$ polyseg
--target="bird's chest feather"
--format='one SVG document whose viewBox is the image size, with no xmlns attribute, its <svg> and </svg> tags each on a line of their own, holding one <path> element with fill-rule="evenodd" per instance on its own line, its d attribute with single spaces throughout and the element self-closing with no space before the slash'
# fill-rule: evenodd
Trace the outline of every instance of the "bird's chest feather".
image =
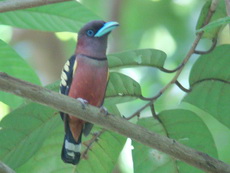
<svg viewBox="0 0 230 173">
<path fill-rule="evenodd" d="M 69 96 L 75 98 L 82 98 L 86 100 L 92 105 L 97 106 L 101 106 L 101 105 L 103 101 L 107 84 L 108 66 L 106 60 L 105 62 L 101 61 L 97 62 L 96 60 L 90 60 L 93 62 L 87 62 L 87 60 L 82 60 L 84 61 L 78 61 L 76 70 L 74 72 L 72 84 L 70 89 Z"/>
</svg>

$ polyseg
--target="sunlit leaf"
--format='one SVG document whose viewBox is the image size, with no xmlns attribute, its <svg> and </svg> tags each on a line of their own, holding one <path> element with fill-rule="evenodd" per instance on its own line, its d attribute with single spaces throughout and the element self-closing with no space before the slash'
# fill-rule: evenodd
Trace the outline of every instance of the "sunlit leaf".
<svg viewBox="0 0 230 173">
<path fill-rule="evenodd" d="M 159 68 L 163 67 L 166 58 L 166 54 L 162 51 L 154 49 L 141 49 L 137 50 L 129 51 L 113 54 L 108 55 L 109 62 L 109 66 L 111 69 L 114 68 L 125 67 L 140 66 L 144 66 L 155 67 Z"/>
</svg>

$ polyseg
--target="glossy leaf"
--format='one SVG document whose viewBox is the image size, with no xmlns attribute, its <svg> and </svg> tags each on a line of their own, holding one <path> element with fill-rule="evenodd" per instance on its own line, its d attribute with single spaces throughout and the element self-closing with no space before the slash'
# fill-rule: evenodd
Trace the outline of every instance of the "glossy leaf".
<svg viewBox="0 0 230 173">
<path fill-rule="evenodd" d="M 129 51 L 113 54 L 108 55 L 109 65 L 110 68 L 128 67 L 135 66 L 144 66 L 155 67 L 159 68 L 163 67 L 165 59 L 166 59 L 166 54 L 162 51 L 154 49 L 141 49 L 137 50 Z"/>
<path fill-rule="evenodd" d="M 34 71 L 11 47 L 4 42 L 0 40 L 0 71 L 3 72 L 4 72 L 17 78 L 28 81 L 35 84 L 40 84 L 39 78 L 38 77 Z M 19 97 L 12 94 L 7 93 L 0 91 L 0 101 L 1 101 L 7 104 L 12 108 L 14 108 L 20 105 L 23 101 L 23 99 Z"/>
<path fill-rule="evenodd" d="M 65 31 L 76 32 L 86 23 L 92 20 L 101 19 L 89 10 L 79 3 L 75 1 L 68 1 L 66 2 L 58 3 L 32 8 L 3 13 L 0 13 L 0 23 L 17 27 L 21 28 L 38 30 L 45 31 Z"/>
<path fill-rule="evenodd" d="M 120 73 L 112 72 L 111 74 L 110 72 L 110 77 L 109 82 L 107 87 L 105 103 L 113 104 L 125 102 L 135 99 L 136 99 L 141 96 L 141 90 L 140 86 L 136 81 L 129 77 L 125 75 Z"/>
</svg>

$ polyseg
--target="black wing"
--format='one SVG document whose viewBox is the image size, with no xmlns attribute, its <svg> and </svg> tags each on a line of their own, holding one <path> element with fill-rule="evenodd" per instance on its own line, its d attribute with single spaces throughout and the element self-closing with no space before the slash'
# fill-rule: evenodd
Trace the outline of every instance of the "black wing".
<svg viewBox="0 0 230 173">
<path fill-rule="evenodd" d="M 76 68 L 75 61 L 76 55 L 73 55 L 65 64 L 62 71 L 61 78 L 60 88 L 59 91 L 61 94 L 68 95 L 69 91 L 72 81 L 73 76 L 74 68 Z M 60 112 L 61 117 L 63 120 L 64 116 L 64 113 L 62 112 Z"/>
</svg>

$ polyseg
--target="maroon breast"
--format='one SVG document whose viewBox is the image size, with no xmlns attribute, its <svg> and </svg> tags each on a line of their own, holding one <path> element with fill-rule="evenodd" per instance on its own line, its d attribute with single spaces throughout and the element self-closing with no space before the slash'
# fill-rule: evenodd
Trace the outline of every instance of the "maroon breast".
<svg viewBox="0 0 230 173">
<path fill-rule="evenodd" d="M 86 58 L 79 58 L 77 61 L 77 67 L 74 74 L 69 94 L 70 97 L 77 98 L 82 98 L 88 101 L 89 104 L 93 105 L 98 107 L 102 105 L 104 98 L 106 88 L 107 84 L 108 66 L 107 61 L 99 61 Z"/>
</svg>

